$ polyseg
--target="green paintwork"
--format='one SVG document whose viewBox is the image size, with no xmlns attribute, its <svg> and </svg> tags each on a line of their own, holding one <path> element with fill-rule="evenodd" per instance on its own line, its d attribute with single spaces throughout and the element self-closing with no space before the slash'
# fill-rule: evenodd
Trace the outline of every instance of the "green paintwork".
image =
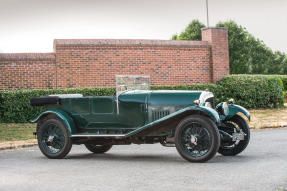
<svg viewBox="0 0 287 191">
<path fill-rule="evenodd" d="M 42 117 L 50 113 L 56 114 L 60 118 L 63 120 L 71 135 L 80 134 L 94 134 L 98 135 L 111 134 L 115 134 L 125 136 L 134 136 L 150 129 L 154 130 L 166 121 L 169 123 L 182 118 L 175 118 L 179 116 L 183 117 L 192 114 L 203 114 L 210 117 L 219 126 L 221 122 L 220 116 L 216 110 L 212 108 L 204 106 L 207 98 L 213 99 L 213 95 L 209 92 L 203 91 L 157 91 L 138 90 L 134 91 L 128 91 L 121 94 L 118 97 L 114 96 L 93 96 L 66 98 L 60 98 L 60 105 L 48 105 L 47 110 L 41 114 L 34 120 L 31 122 L 36 122 Z M 230 109 L 230 114 L 224 118 L 232 117 L 238 112 L 242 112 L 249 117 L 248 111 L 239 106 L 233 105 L 229 105 Z M 200 104 L 195 106 L 194 100 L 200 100 Z M 146 135 L 150 135 L 149 131 Z M 212 96 L 211 98 L 207 96 Z"/>
<path fill-rule="evenodd" d="M 32 120 L 29 121 L 33 123 L 36 122 L 41 118 L 49 114 L 54 114 L 58 116 L 64 123 L 66 127 L 69 131 L 70 135 L 71 135 L 77 132 L 75 125 L 73 122 L 73 120 L 66 112 L 59 109 L 55 109 L 57 110 L 48 110 L 42 113 L 36 118 Z"/>
<path fill-rule="evenodd" d="M 250 113 L 243 107 L 238 105 L 232 104 L 228 104 L 228 113 L 227 115 L 223 115 L 220 111 L 219 114 L 220 112 L 220 118 L 222 121 L 227 120 L 231 118 L 238 113 L 240 113 L 240 112 L 244 114 L 248 119 L 250 122 Z M 217 109 L 218 111 L 221 110 L 222 106 L 224 102 L 219 104 L 218 103 Z"/>
<path fill-rule="evenodd" d="M 227 117 L 225 118 L 228 119 L 229 119 L 235 115 L 240 112 L 244 114 L 248 119 L 250 122 L 250 113 L 243 107 L 238 105 L 232 104 L 230 104 L 229 107 L 229 113 Z"/>
<path fill-rule="evenodd" d="M 199 106 L 195 108 L 197 109 L 204 112 L 205 113 L 219 125 L 221 123 L 219 115 L 216 111 L 217 110 L 215 110 L 211 108 L 202 106 Z"/>
<path fill-rule="evenodd" d="M 171 114 L 161 118 L 157 120 L 147 124 L 147 125 L 140 127 L 126 134 L 126 136 L 131 136 L 136 134 L 144 130 L 154 126 L 166 120 L 181 114 L 190 111 L 202 111 L 204 112 L 216 122 L 218 123 L 220 120 L 219 116 L 216 111 L 206 107 L 198 106 L 190 106 L 175 112 Z"/>
</svg>

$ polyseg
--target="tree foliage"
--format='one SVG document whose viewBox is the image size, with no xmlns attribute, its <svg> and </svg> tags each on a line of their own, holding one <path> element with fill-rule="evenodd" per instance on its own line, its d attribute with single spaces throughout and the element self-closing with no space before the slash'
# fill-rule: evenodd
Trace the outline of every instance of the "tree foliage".
<svg viewBox="0 0 287 191">
<path fill-rule="evenodd" d="M 220 27 L 224 27 L 228 28 L 229 44 L 230 70 L 230 74 L 287 74 L 287 56 L 285 53 L 278 51 L 273 52 L 270 48 L 265 45 L 261 40 L 255 37 L 251 34 L 243 27 L 239 25 L 233 21 L 229 21 L 225 22 L 220 22 L 215 26 Z M 183 32 L 178 35 L 173 35 L 172 38 L 174 40 L 201 40 L 201 28 L 206 26 L 197 20 L 193 20 L 186 28 Z"/>
<path fill-rule="evenodd" d="M 180 35 L 176 35 L 176 34 L 172 36 L 172 40 L 201 40 L 201 28 L 204 28 L 205 26 L 205 25 L 201 23 L 201 22 L 197 20 L 193 20 Z"/>
</svg>

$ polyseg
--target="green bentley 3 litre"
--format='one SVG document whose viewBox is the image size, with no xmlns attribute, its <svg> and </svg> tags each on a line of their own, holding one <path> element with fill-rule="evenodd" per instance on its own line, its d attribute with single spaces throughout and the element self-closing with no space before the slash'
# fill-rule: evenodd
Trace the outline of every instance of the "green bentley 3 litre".
<svg viewBox="0 0 287 191">
<path fill-rule="evenodd" d="M 114 145 L 143 144 L 148 144 L 159 143 L 165 146 L 175 146 L 180 155 L 185 159 L 191 162 L 203 162 L 209 160 L 218 152 L 224 156 L 236 155 L 244 150 L 248 146 L 250 135 L 249 126 L 242 116 L 245 115 L 250 121 L 250 115 L 248 111 L 242 107 L 234 104 L 233 100 L 221 103 L 214 107 L 214 97 L 212 93 L 207 91 L 178 91 L 164 90 L 152 91 L 148 90 L 149 84 L 149 77 L 127 76 L 117 76 L 117 91 L 115 96 L 83 96 L 80 94 L 74 94 L 52 95 L 43 97 L 33 98 L 30 100 L 31 106 L 46 106 L 46 110 L 30 122 L 37 122 L 37 126 L 36 133 L 39 147 L 43 154 L 49 158 L 64 158 L 69 152 L 73 144 L 84 144 L 88 150 L 94 153 L 105 153 Z"/>
</svg>

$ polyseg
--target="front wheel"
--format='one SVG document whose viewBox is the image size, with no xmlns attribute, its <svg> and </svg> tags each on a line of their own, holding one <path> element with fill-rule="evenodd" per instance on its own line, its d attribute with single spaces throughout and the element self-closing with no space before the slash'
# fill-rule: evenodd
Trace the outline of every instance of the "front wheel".
<svg viewBox="0 0 287 191">
<path fill-rule="evenodd" d="M 176 129 L 175 134 L 175 145 L 177 150 L 182 157 L 187 160 L 191 162 L 204 162 L 212 158 L 217 152 L 219 148 L 220 142 L 220 136 L 216 124 L 212 120 L 207 117 L 199 115 L 193 115 L 185 118 L 179 123 Z"/>
<path fill-rule="evenodd" d="M 92 152 L 97 154 L 101 154 L 106 152 L 111 149 L 112 145 L 99 145 L 87 143 L 85 145 L 88 150 Z"/>
<path fill-rule="evenodd" d="M 49 158 L 56 159 L 64 158 L 70 151 L 72 146 L 72 142 L 67 129 L 60 119 L 55 118 L 52 118 L 45 120 L 39 127 L 37 134 L 38 144 L 40 149 L 43 154 Z"/>
<path fill-rule="evenodd" d="M 237 115 L 235 115 L 230 119 L 224 122 L 224 123 L 226 127 L 221 129 L 231 135 L 236 135 L 241 138 L 239 139 L 230 139 L 226 141 L 223 141 L 220 147 L 218 152 L 223 155 L 226 156 L 233 156 L 238 154 L 242 152 L 247 146 L 249 142 L 250 138 L 250 132 L 249 127 L 247 123 L 241 116 Z"/>
</svg>

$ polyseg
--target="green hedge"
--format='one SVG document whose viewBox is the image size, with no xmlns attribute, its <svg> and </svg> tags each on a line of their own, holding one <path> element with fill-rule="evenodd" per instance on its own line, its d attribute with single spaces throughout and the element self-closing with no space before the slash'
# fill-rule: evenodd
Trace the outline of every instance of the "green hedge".
<svg viewBox="0 0 287 191">
<path fill-rule="evenodd" d="M 287 75 L 285 76 L 281 76 L 280 78 L 282 81 L 285 92 L 287 89 Z"/>
<path fill-rule="evenodd" d="M 80 93 L 86 96 L 89 95 L 95 95 L 100 96 L 109 95 L 113 95 L 115 91 L 115 88 L 107 87 L 102 88 L 74 88 L 68 89 L 46 90 L 26 90 L 4 91 L 0 91 L 1 96 L 0 99 L 0 123 L 7 122 L 12 122 L 16 123 L 27 122 L 45 109 L 42 107 L 32 107 L 28 104 L 30 104 L 30 98 L 54 94 L 67 94 Z"/>
<path fill-rule="evenodd" d="M 283 94 L 285 104 L 286 102 L 287 104 L 287 92 L 286 90 Z"/>
<path fill-rule="evenodd" d="M 280 78 L 282 80 L 283 86 L 285 91 L 287 91 L 287 75 L 262 75 L 258 74 L 256 75 L 237 75 L 240 76 L 247 76 L 260 77 L 275 78 Z M 235 74 L 234 76 L 236 76 Z"/>
<path fill-rule="evenodd" d="M 283 84 L 281 79 L 275 76 L 261 75 L 230 75 L 221 79 L 217 87 L 216 94 L 218 101 L 228 100 L 230 98 L 235 98 L 236 104 L 241 105 L 247 108 L 275 108 L 283 106 L 284 101 L 283 96 Z"/>
<path fill-rule="evenodd" d="M 207 90 L 213 92 L 215 92 L 217 87 L 217 85 L 213 84 L 209 83 L 211 84 L 198 84 L 182 85 L 169 85 L 155 86 L 151 86 L 151 90 Z"/>
<path fill-rule="evenodd" d="M 203 90 L 207 89 L 215 94 L 215 102 L 218 103 L 222 101 L 226 101 L 230 98 L 234 98 L 237 104 L 247 108 L 272 108 L 281 107 L 283 104 L 283 92 L 282 79 L 287 79 L 282 76 L 247 75 L 231 75 L 223 78 L 217 85 L 213 84 L 204 84 L 182 85 L 156 86 L 151 86 L 151 90 Z M 15 123 L 26 122 L 31 119 L 45 109 L 42 107 L 30 107 L 29 102 L 30 98 L 54 94 L 66 94 L 79 93 L 85 95 L 95 95 L 99 96 L 110 95 L 115 95 L 115 88 L 111 87 L 103 87 L 101 88 L 74 88 L 68 89 L 46 90 L 26 90 L 4 91 L 0 91 L 0 122 L 13 122 Z"/>
<path fill-rule="evenodd" d="M 285 92 L 287 89 L 287 75 L 264 75 L 267 76 L 271 77 L 280 78 L 282 81 Z"/>
</svg>

